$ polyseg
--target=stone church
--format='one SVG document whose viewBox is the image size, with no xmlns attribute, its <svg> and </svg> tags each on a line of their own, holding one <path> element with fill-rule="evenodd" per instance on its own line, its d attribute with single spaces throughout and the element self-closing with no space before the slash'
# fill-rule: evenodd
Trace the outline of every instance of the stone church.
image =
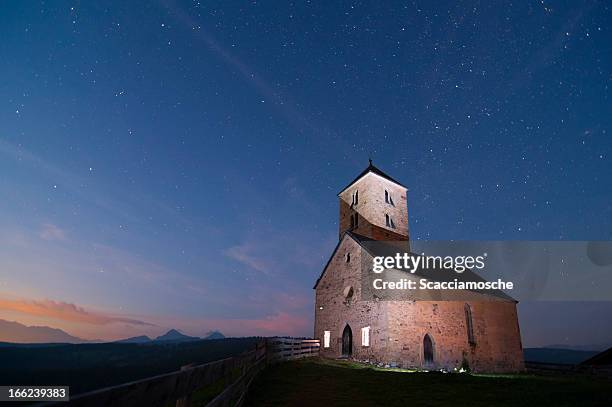
<svg viewBox="0 0 612 407">
<path fill-rule="evenodd" d="M 406 368 L 439 369 L 453 370 L 468 366 L 472 371 L 503 372 L 521 371 L 524 367 L 522 347 L 515 300 L 501 292 L 496 294 L 473 292 L 468 295 L 449 299 L 437 297 L 423 300 L 382 300 L 365 295 L 362 285 L 366 285 L 362 272 L 363 256 L 373 256 L 366 248 L 366 242 L 401 242 L 409 244 L 409 228 L 407 204 L 407 188 L 373 165 L 370 160 L 370 165 L 339 193 L 339 241 L 314 287 L 316 291 L 314 337 L 321 340 L 320 354 L 324 357 L 335 358 L 344 357 Z"/>
</svg>

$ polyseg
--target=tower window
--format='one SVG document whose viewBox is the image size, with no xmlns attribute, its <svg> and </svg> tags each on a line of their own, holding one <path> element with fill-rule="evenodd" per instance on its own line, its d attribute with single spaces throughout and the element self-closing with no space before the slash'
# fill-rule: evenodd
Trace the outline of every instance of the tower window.
<svg viewBox="0 0 612 407">
<path fill-rule="evenodd" d="M 469 344 L 473 345 L 476 344 L 473 327 L 472 313 L 470 305 L 466 303 L 464 308 L 465 310 L 466 325 L 467 333 L 468 340 Z"/>
<path fill-rule="evenodd" d="M 350 257 L 350 252 L 346 254 L 346 263 L 350 263 L 351 258 Z"/>
<path fill-rule="evenodd" d="M 369 326 L 361 329 L 362 342 L 362 346 L 366 347 L 369 346 L 370 346 L 370 328 Z"/>
<path fill-rule="evenodd" d="M 354 218 L 354 227 L 357 228 L 359 223 L 359 218 L 358 213 L 355 213 Z"/>
<path fill-rule="evenodd" d="M 358 190 L 356 190 L 352 195 L 352 202 L 351 206 L 354 206 L 358 204 Z"/>
<path fill-rule="evenodd" d="M 395 229 L 395 224 L 392 218 L 387 214 L 385 214 L 385 222 L 386 226 L 391 228 Z"/>
<path fill-rule="evenodd" d="M 331 332 L 329 331 L 324 331 L 324 348 L 329 348 L 330 346 L 330 336 Z"/>
<path fill-rule="evenodd" d="M 354 215 L 350 215 L 350 227 L 352 230 L 355 226 L 355 220 Z"/>
<path fill-rule="evenodd" d="M 389 204 L 393 206 L 394 206 L 394 203 L 391 195 L 386 189 L 385 191 L 385 203 Z"/>
</svg>

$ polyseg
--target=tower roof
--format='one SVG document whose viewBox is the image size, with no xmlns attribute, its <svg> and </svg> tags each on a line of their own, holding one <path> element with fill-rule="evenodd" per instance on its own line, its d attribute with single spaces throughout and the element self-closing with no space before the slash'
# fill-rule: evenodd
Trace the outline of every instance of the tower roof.
<svg viewBox="0 0 612 407">
<path fill-rule="evenodd" d="M 352 181 L 337 194 L 341 193 L 360 179 L 366 175 L 371 172 L 388 180 L 404 188 L 408 188 L 402 184 L 398 181 L 394 179 L 378 168 L 372 164 L 372 160 L 370 158 L 368 167 L 363 171 Z"/>
</svg>

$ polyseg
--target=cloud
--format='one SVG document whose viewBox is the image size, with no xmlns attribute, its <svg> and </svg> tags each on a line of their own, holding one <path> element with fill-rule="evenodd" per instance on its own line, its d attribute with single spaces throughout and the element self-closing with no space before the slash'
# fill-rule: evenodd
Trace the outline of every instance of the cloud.
<svg viewBox="0 0 612 407">
<path fill-rule="evenodd" d="M 228 257 L 233 259 L 255 270 L 265 274 L 269 274 L 271 270 L 272 266 L 270 262 L 263 258 L 259 257 L 252 252 L 256 249 L 252 245 L 248 244 L 241 244 L 243 245 L 233 246 L 223 252 Z"/>
<path fill-rule="evenodd" d="M 45 223 L 42 227 L 38 235 L 43 239 L 52 241 L 53 240 L 65 240 L 66 238 L 64 230 L 53 224 Z"/>
<path fill-rule="evenodd" d="M 141 326 L 156 326 L 147 322 L 135 319 L 95 312 L 87 311 L 84 308 L 71 303 L 50 300 L 46 299 L 41 301 L 17 299 L 0 299 L 0 310 L 14 311 L 34 316 L 55 319 L 70 322 L 83 323 L 97 325 L 105 325 L 113 323 L 122 323 Z"/>
</svg>

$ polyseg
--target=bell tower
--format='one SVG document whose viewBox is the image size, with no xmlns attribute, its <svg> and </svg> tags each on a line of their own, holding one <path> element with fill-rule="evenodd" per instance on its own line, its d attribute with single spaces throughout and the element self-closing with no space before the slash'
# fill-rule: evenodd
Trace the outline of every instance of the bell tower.
<svg viewBox="0 0 612 407">
<path fill-rule="evenodd" d="M 369 166 L 338 194 L 340 207 L 339 220 L 339 235 L 340 239 L 345 232 L 351 232 L 375 240 L 396 240 L 409 241 L 407 198 L 407 188 L 389 176 L 372 164 L 372 160 L 369 160 Z"/>
</svg>

